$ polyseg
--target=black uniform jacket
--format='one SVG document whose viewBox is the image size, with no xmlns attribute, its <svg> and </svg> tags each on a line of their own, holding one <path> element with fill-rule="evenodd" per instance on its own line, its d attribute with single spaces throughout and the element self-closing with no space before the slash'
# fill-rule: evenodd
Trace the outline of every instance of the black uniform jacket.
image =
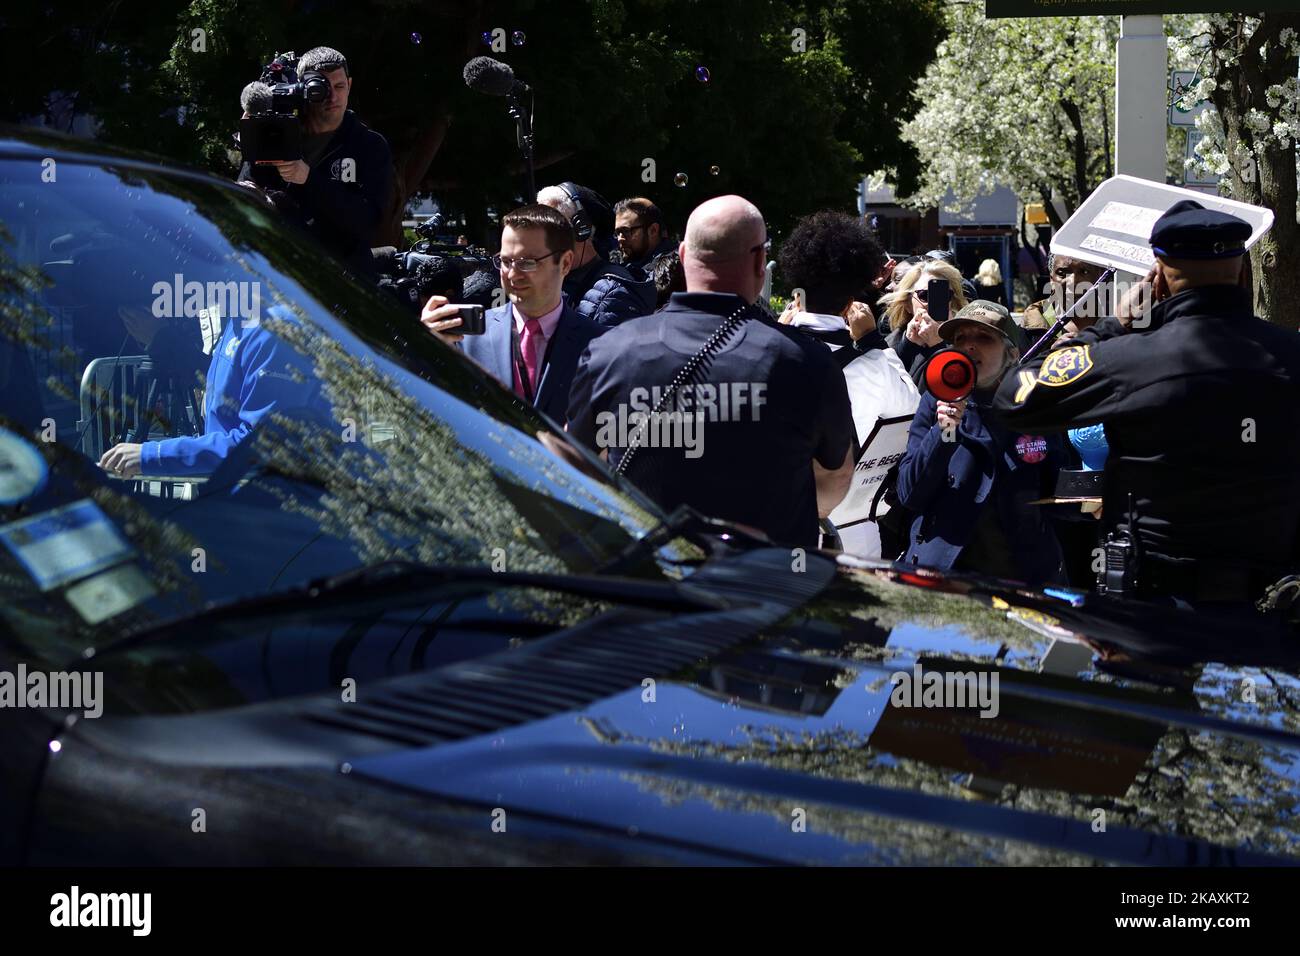
<svg viewBox="0 0 1300 956">
<path fill-rule="evenodd" d="M 1156 588 L 1191 593 L 1209 581 L 1249 569 L 1256 594 L 1261 580 L 1278 576 L 1295 560 L 1300 522 L 1300 335 L 1252 316 L 1248 291 L 1224 284 L 1185 291 L 1154 306 L 1149 329 L 1129 331 L 1110 317 L 1008 374 L 995 399 L 994 411 L 1010 429 L 1052 431 L 1104 421 L 1110 450 L 1104 477 L 1104 522 L 1108 530 L 1127 527 L 1130 494 L 1142 559 L 1148 581 L 1170 571 L 1191 583 L 1187 588 Z"/>
<path fill-rule="evenodd" d="M 394 174 L 391 153 L 384 137 L 361 122 L 352 111 L 348 109 L 340 126 L 322 153 L 312 165 L 307 181 L 302 184 L 276 184 L 293 202 L 281 208 L 308 228 L 329 249 L 342 260 L 364 271 L 370 268 L 369 248 L 376 244 L 376 234 L 388 204 Z M 249 164 L 245 163 L 238 178 L 259 182 Z M 260 167 L 262 177 L 269 170 L 279 179 L 273 167 Z"/>
<path fill-rule="evenodd" d="M 697 380 L 680 387 L 666 411 L 689 418 L 692 430 L 648 428 L 626 475 L 668 511 L 685 503 L 704 514 L 759 528 L 779 545 L 816 547 L 818 519 L 813 461 L 828 469 L 840 468 L 856 439 L 845 378 L 828 348 L 793 327 L 780 325 L 751 305 L 751 317 L 708 353 Z M 655 409 L 670 384 L 725 320 L 745 304 L 739 296 L 719 293 L 674 293 L 663 311 L 618 325 L 590 342 L 574 376 L 568 413 L 568 432 L 616 462 L 631 444 L 624 424 Z"/>
</svg>

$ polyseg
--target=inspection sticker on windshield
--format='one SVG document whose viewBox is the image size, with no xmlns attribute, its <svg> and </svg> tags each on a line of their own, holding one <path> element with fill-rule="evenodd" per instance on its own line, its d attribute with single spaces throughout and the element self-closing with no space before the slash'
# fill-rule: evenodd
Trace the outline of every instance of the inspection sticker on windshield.
<svg viewBox="0 0 1300 956">
<path fill-rule="evenodd" d="M 70 586 L 64 594 L 68 602 L 88 624 L 94 625 L 126 611 L 152 597 L 157 593 L 155 587 L 134 564 L 123 564 Z"/>
<path fill-rule="evenodd" d="M 25 439 L 7 429 L 0 429 L 0 505 L 16 504 L 41 490 L 48 478 L 48 467 L 40 453 Z"/>
<path fill-rule="evenodd" d="M 132 548 L 95 503 L 83 500 L 0 527 L 0 540 L 25 568 L 43 592 L 124 561 L 133 554 Z"/>
</svg>

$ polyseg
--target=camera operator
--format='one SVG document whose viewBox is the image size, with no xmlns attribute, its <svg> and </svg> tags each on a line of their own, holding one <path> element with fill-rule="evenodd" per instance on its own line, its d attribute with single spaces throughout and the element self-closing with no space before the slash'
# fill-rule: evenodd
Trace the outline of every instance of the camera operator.
<svg viewBox="0 0 1300 956">
<path fill-rule="evenodd" d="M 378 285 L 395 296 L 412 314 L 419 315 L 430 296 L 439 296 L 451 302 L 464 302 L 464 282 L 461 269 L 453 257 L 435 254 L 425 255 L 413 252 L 402 253 L 391 246 L 372 248 L 374 272 L 379 274 Z"/>
<path fill-rule="evenodd" d="M 370 247 L 375 244 L 375 235 L 389 198 L 393 174 L 391 153 L 384 137 L 366 126 L 347 107 L 352 81 L 345 56 L 330 47 L 315 47 L 297 61 L 298 78 L 305 83 L 319 73 L 329 90 L 319 101 L 306 97 L 298 114 L 301 125 L 301 158 L 249 162 L 247 158 L 239 176 L 240 181 L 267 189 L 269 196 L 281 210 L 302 223 L 332 252 L 352 266 L 368 273 L 371 269 Z M 247 116 L 269 111 L 269 89 L 264 94 L 256 83 L 248 86 L 241 101 Z"/>
</svg>

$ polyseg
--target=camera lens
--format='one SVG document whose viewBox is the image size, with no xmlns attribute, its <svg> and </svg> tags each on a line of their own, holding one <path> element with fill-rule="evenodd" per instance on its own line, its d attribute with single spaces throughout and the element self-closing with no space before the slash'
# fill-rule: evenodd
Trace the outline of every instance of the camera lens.
<svg viewBox="0 0 1300 956">
<path fill-rule="evenodd" d="M 307 102 L 321 102 L 327 99 L 329 94 L 329 83 L 323 75 L 318 73 L 308 73 L 303 78 L 302 84 L 304 97 Z"/>
</svg>

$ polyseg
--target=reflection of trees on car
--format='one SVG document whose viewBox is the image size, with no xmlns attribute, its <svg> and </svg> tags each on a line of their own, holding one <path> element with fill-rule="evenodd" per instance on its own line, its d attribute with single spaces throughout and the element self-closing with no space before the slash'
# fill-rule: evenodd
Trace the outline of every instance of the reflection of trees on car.
<svg viewBox="0 0 1300 956">
<path fill-rule="evenodd" d="M 1157 830 L 1228 846 L 1300 857 L 1300 821 L 1297 817 L 1300 790 L 1292 755 L 1281 749 L 1221 734 L 1195 733 L 1181 727 L 1170 731 L 1158 744 L 1146 767 L 1121 799 L 1098 798 L 1092 805 L 1106 810 L 1108 825 Z M 1076 796 L 1060 792 L 1011 787 L 1003 794 L 1002 801 L 1019 809 L 1056 814 L 1072 812 L 1082 820 L 1090 811 Z"/>
<path fill-rule="evenodd" d="M 1006 784 L 994 804 L 1093 824 L 1098 809 L 1105 810 L 1107 827 L 1147 830 L 1234 848 L 1300 857 L 1300 821 L 1295 814 L 1300 797 L 1289 755 L 1279 749 L 1218 734 L 1193 734 L 1174 728 L 1159 743 L 1144 770 L 1121 799 Z M 977 797 L 962 785 L 966 776 L 942 766 L 886 753 L 869 746 L 867 736 L 840 727 L 803 734 L 778 727 L 748 727 L 736 742 L 638 737 L 603 728 L 598 736 L 610 745 L 646 746 L 656 752 L 703 760 L 715 760 L 937 795 L 965 802 Z M 1068 865 L 1089 860 L 1069 854 L 888 817 L 816 805 L 806 807 L 808 832 L 828 833 L 849 842 L 901 848 L 899 862 L 965 862 L 976 849 L 992 862 L 1028 865 Z M 720 809 L 767 813 L 788 826 L 793 801 L 647 774 L 629 774 L 628 779 L 671 804 L 700 798 Z"/>
<path fill-rule="evenodd" d="M 1006 865 L 1076 865 L 1094 862 L 1085 857 L 961 829 L 783 798 L 648 774 L 629 773 L 623 778 L 659 798 L 669 807 L 700 799 L 721 812 L 767 814 L 779 825 L 790 827 L 795 806 L 805 810 L 807 832 L 828 835 L 863 848 L 859 857 L 848 854 L 843 862 L 883 865 L 967 865 L 973 858 Z M 918 761 L 901 759 L 870 749 L 861 735 L 841 728 L 806 735 L 772 727 L 750 728 L 748 739 L 738 743 L 728 743 L 620 738 L 617 743 L 648 744 L 654 751 L 686 757 L 758 765 L 789 771 L 968 800 L 972 795 L 953 782 L 953 772 Z"/>
<path fill-rule="evenodd" d="M 26 161 L 15 159 L 5 211 L 12 230 L 0 234 L 0 272 L 7 368 L 4 412 L 30 434 L 50 415 L 57 421 L 57 449 L 42 449 L 56 469 L 74 474 L 143 555 L 175 604 L 139 606 L 113 623 L 200 610 L 203 604 L 395 559 L 513 571 L 588 571 L 614 558 L 661 519 L 601 476 L 581 473 L 537 439 L 566 440 L 460 355 L 435 342 L 371 290 L 357 285 L 312 246 L 297 240 L 240 192 L 192 176 L 126 165 L 106 167 L 67 161 L 56 186 L 24 188 Z M 261 403 L 247 441 L 233 442 L 205 483 L 171 500 L 163 483 L 101 483 L 93 462 L 100 441 L 122 443 L 130 421 L 140 447 L 178 435 L 128 383 L 141 360 L 124 356 L 141 348 L 128 337 L 116 362 L 120 328 L 106 357 L 64 346 L 70 312 L 99 321 L 105 284 L 129 272 L 133 289 L 170 285 L 176 292 L 130 306 L 161 311 L 176 330 L 211 332 L 218 314 L 228 334 L 209 355 L 187 353 L 183 386 L 206 384 L 210 401 L 216 388 L 203 369 L 255 337 L 274 339 L 280 355 L 245 374 L 271 386 L 276 401 Z M 499 598 L 548 627 L 600 613 L 599 603 L 516 587 Z M 88 383 L 87 443 L 82 444 L 76 386 L 95 357 L 112 367 L 113 394 Z M 225 290 L 261 304 L 251 314 L 191 302 L 189 289 Z M 80 253 L 106 245 L 115 252 L 116 271 L 87 273 Z M 170 442 L 180 448 L 203 443 L 183 436 Z"/>
<path fill-rule="evenodd" d="M 823 600 L 811 614 L 834 621 L 844 616 L 871 619 L 877 627 L 890 631 L 902 623 L 919 630 L 954 628 L 973 639 L 983 642 L 994 642 L 1029 653 L 1036 658 L 1045 652 L 1051 642 L 1008 616 L 1007 612 L 967 596 L 968 587 L 960 585 L 953 580 L 945 580 L 940 587 L 928 588 L 901 583 L 895 580 L 896 572 L 884 570 L 872 571 L 856 568 L 841 569 L 860 589 L 853 607 Z M 961 658 L 964 654 L 944 648 L 935 648 L 948 656 Z M 879 656 L 878 651 L 866 651 L 871 656 Z"/>
<path fill-rule="evenodd" d="M 538 443 L 484 418 L 487 434 L 521 470 L 511 477 L 518 486 L 531 470 L 536 497 L 499 494 L 498 483 L 507 481 L 508 468 L 471 448 L 452 426 L 406 392 L 387 372 L 348 353 L 341 343 L 308 324 L 273 322 L 274 332 L 311 359 L 335 428 L 271 412 L 275 428 L 257 442 L 260 458 L 279 472 L 326 490 L 314 504 L 300 498 L 297 504 L 330 533 L 354 543 L 364 564 L 402 558 L 433 564 L 489 564 L 498 556 L 509 571 L 558 572 L 588 567 L 590 537 L 586 529 L 560 526 L 566 534 L 549 540 L 537 532 L 539 523 L 553 526 L 559 513 L 538 498 L 567 499 L 599 527 L 616 526 L 625 515 Z M 644 512 L 642 529 L 625 528 L 611 543 L 626 546 L 635 530 L 645 531 L 655 522 Z M 608 561 L 618 552 L 598 556 Z"/>
<path fill-rule="evenodd" d="M 1094 824 L 1097 810 L 1105 810 L 1107 826 L 1170 834 L 1224 846 L 1300 857 L 1300 772 L 1290 751 L 1263 741 L 1151 722 L 1119 710 L 1109 719 L 1137 754 L 1150 750 L 1120 797 L 990 780 L 995 804 Z M 1051 642 L 998 610 L 958 595 L 907 586 L 889 580 L 891 572 L 854 571 L 853 578 L 878 600 L 854 601 L 833 585 L 814 608 L 800 610 L 771 631 L 770 642 L 804 657 L 861 662 L 868 673 L 843 692 L 861 695 L 865 686 L 881 691 L 895 665 L 888 658 L 933 656 L 988 664 L 988 660 L 951 647 L 953 631 L 984 641 L 1001 639 L 1014 649 L 1004 663 L 1022 672 L 1034 670 Z M 968 775 L 938 762 L 892 753 L 872 744 L 873 733 L 811 721 L 806 733 L 763 723 L 744 725 L 735 737 L 705 739 L 644 737 L 587 721 L 588 728 L 602 744 L 639 746 L 692 759 L 714 759 L 969 800 L 979 798 L 966 786 Z M 1300 680 L 1278 669 L 1246 670 L 1210 665 L 1162 671 L 1165 680 L 1177 682 L 1154 691 L 1168 696 L 1169 709 L 1300 733 Z M 767 812 L 789 825 L 791 802 L 645 775 L 636 777 L 640 785 L 670 800 L 702 798 L 721 808 Z M 895 844 L 897 821 L 820 807 L 808 813 L 809 832 L 827 832 L 850 841 Z M 1101 674 L 1091 677 L 1113 702 L 1152 695 L 1152 684 Z M 1094 749 L 1098 768 L 1125 758 L 1073 717 L 1077 745 Z M 1023 862 L 1048 862 L 1036 848 L 999 844 L 998 861 L 1022 854 Z M 902 831 L 930 840 L 948 837 L 931 826 L 904 822 Z M 899 625 L 909 625 L 903 643 L 881 640 Z M 1242 700 L 1244 674 L 1253 679 L 1255 703 Z M 963 837 L 950 854 L 955 862 L 972 846 Z M 708 688 L 706 672 L 688 676 Z M 823 633 L 820 623 L 833 623 L 835 635 Z M 1087 694 L 1090 684 L 1081 682 L 1073 692 Z M 1125 719 L 1132 722 L 1132 733 L 1122 730 Z M 935 863 L 950 858 L 936 850 Z"/>
<path fill-rule="evenodd" d="M 73 402 L 77 396 L 68 388 L 68 382 L 75 382 L 80 373 L 75 350 L 59 343 L 54 318 L 43 304 L 43 297 L 55 282 L 46 272 L 34 264 L 20 264 L 10 252 L 14 239 L 8 227 L 0 221 L 0 331 L 7 351 L 4 380 L 0 380 L 0 395 L 4 395 L 6 408 L 21 407 L 34 419 L 27 425 L 33 428 L 39 427 L 42 414 L 38 394 L 24 395 L 20 392 L 29 382 L 28 374 L 62 399 Z M 33 358 L 38 355 L 48 356 L 52 371 L 42 381 Z"/>
</svg>

